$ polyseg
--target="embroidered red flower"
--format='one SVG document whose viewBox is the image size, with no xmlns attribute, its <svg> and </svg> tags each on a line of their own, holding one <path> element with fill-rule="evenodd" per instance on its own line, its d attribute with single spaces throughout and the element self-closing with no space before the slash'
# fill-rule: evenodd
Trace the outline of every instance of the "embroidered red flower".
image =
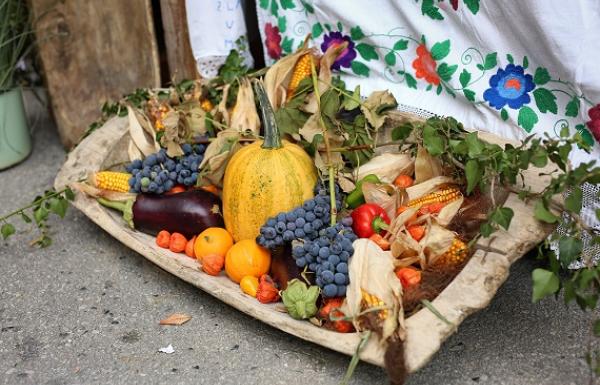
<svg viewBox="0 0 600 385">
<path fill-rule="evenodd" d="M 600 142 L 600 104 L 599 104 L 589 110 L 588 114 L 591 120 L 586 123 L 589 129 L 596 140 Z"/>
<path fill-rule="evenodd" d="M 270 23 L 265 23 L 265 31 L 266 39 L 265 43 L 269 57 L 275 59 L 279 59 L 282 53 L 281 42 L 281 37 L 278 26 L 274 26 Z"/>
<path fill-rule="evenodd" d="M 423 44 L 418 46 L 416 51 L 417 57 L 413 62 L 412 65 L 416 72 L 415 74 L 417 78 L 425 79 L 429 83 L 435 85 L 440 85 L 440 78 L 436 71 L 437 64 L 435 60 L 433 59 L 431 54 Z"/>
</svg>

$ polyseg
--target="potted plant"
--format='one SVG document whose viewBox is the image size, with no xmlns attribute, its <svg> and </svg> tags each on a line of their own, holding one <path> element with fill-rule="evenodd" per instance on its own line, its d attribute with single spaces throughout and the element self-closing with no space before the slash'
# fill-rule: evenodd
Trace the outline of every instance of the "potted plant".
<svg viewBox="0 0 600 385">
<path fill-rule="evenodd" d="M 31 48 L 29 14 L 24 0 L 0 0 L 0 170 L 7 168 L 20 162 L 26 158 L 31 151 L 31 140 L 23 103 L 22 91 L 15 78 L 17 64 Z"/>
</svg>

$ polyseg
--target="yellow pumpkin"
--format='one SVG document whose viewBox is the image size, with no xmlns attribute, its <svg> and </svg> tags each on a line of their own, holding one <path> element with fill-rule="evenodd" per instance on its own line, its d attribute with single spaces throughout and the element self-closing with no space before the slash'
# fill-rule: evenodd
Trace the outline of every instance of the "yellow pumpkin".
<svg viewBox="0 0 600 385">
<path fill-rule="evenodd" d="M 260 227 L 271 217 L 301 205 L 304 201 L 313 197 L 313 189 L 317 180 L 317 173 L 312 159 L 300 146 L 281 139 L 272 108 L 261 83 L 257 83 L 255 88 L 263 117 L 264 141 L 257 141 L 239 150 L 230 160 L 225 171 L 222 196 L 224 220 L 227 229 L 236 241 L 255 238 L 259 235 Z"/>
</svg>

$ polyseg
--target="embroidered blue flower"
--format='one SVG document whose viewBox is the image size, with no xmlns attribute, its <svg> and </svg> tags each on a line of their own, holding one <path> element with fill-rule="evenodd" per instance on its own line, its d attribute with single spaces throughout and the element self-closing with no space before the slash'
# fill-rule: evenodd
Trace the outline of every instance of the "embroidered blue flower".
<svg viewBox="0 0 600 385">
<path fill-rule="evenodd" d="M 524 68 L 518 65 L 508 64 L 505 69 L 498 69 L 497 73 L 491 77 L 489 81 L 490 87 L 483 94 L 484 100 L 488 101 L 490 105 L 498 110 L 502 109 L 506 104 L 513 109 L 518 109 L 525 104 L 530 103 L 531 99 L 529 94 L 535 87 L 532 76 L 524 73 Z"/>
</svg>

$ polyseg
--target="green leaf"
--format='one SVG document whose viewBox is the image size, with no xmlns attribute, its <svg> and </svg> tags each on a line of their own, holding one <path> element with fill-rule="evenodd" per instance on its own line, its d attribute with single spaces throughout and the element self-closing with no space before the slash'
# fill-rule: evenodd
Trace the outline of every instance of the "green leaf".
<svg viewBox="0 0 600 385">
<path fill-rule="evenodd" d="M 464 96 L 465 94 L 466 99 L 472 102 L 476 101 L 475 100 L 475 92 L 469 89 L 464 88 L 466 89 L 463 90 Z"/>
<path fill-rule="evenodd" d="M 406 83 L 409 88 L 417 89 L 417 82 L 415 78 L 410 74 L 409 73 L 405 73 L 404 75 Z"/>
<path fill-rule="evenodd" d="M 0 232 L 3 238 L 3 239 L 7 239 L 10 236 L 15 233 L 15 229 L 13 225 L 9 223 L 4 223 L 0 229 Z"/>
<path fill-rule="evenodd" d="M 49 200 L 50 210 L 61 218 L 64 218 L 65 215 L 68 207 L 68 201 L 64 199 L 56 198 Z"/>
<path fill-rule="evenodd" d="M 546 166 L 548 162 L 548 155 L 547 150 L 543 147 L 537 147 L 531 156 L 530 161 L 535 167 L 541 168 Z"/>
<path fill-rule="evenodd" d="M 315 23 L 312 27 L 311 31 L 312 37 L 316 39 L 317 38 L 323 33 L 323 28 L 321 24 L 322 23 Z"/>
<path fill-rule="evenodd" d="M 290 53 L 293 51 L 293 44 L 294 40 L 289 38 L 290 37 L 285 36 L 281 44 L 282 51 L 289 54 Z"/>
<path fill-rule="evenodd" d="M 423 129 L 423 143 L 426 149 L 430 155 L 434 156 L 438 156 L 442 154 L 445 150 L 444 145 L 444 141 L 442 137 L 433 126 L 426 124 Z"/>
<path fill-rule="evenodd" d="M 360 106 L 360 103 L 359 103 L 361 95 L 360 94 L 360 85 L 357 85 L 354 90 L 352 96 L 353 97 L 345 96 L 344 97 L 344 101 L 342 105 L 343 108 L 348 111 L 354 110 Z"/>
<path fill-rule="evenodd" d="M 571 117 L 576 117 L 579 113 L 580 104 L 580 100 L 576 97 L 574 97 L 567 103 L 566 108 L 565 115 Z"/>
<path fill-rule="evenodd" d="M 450 50 L 450 40 L 444 40 L 446 41 L 435 43 L 433 46 L 430 51 L 433 59 L 437 61 L 442 59 L 444 58 L 449 54 Z"/>
<path fill-rule="evenodd" d="M 584 127 L 578 130 L 578 131 L 581 135 L 583 139 L 583 140 L 587 145 L 591 146 L 593 145 L 595 141 L 592 135 L 589 131 L 589 130 Z"/>
<path fill-rule="evenodd" d="M 398 141 L 403 140 L 409 137 L 412 132 L 414 127 L 411 123 L 405 123 L 392 129 L 391 136 L 392 140 L 394 141 Z"/>
<path fill-rule="evenodd" d="M 570 130 L 568 124 L 567 126 L 566 124 L 562 126 L 560 132 L 560 137 L 563 138 L 568 138 L 570 134 Z"/>
<path fill-rule="evenodd" d="M 442 80 L 446 81 L 450 81 L 450 80 L 452 76 L 456 71 L 458 67 L 458 65 L 453 65 L 449 66 L 447 63 L 443 62 L 439 66 L 438 65 L 437 72 Z"/>
<path fill-rule="evenodd" d="M 542 200 L 538 200 L 535 205 L 534 212 L 535 218 L 541 221 L 552 224 L 557 222 L 558 218 L 558 217 L 551 213 L 545 206 Z"/>
<path fill-rule="evenodd" d="M 518 119 L 518 125 L 525 129 L 529 133 L 538 121 L 539 120 L 537 115 L 530 107 L 524 106 L 519 110 Z"/>
<path fill-rule="evenodd" d="M 286 107 L 282 107 L 275 112 L 275 118 L 278 126 L 282 134 L 298 134 L 299 130 L 303 127 L 306 122 L 308 118 L 308 115 L 302 111 L 296 108 Z"/>
<path fill-rule="evenodd" d="M 471 12 L 474 15 L 478 13 L 480 4 L 480 0 L 464 0 L 465 5 L 466 5 Z"/>
<path fill-rule="evenodd" d="M 360 43 L 355 47 L 356 49 L 364 60 L 368 61 L 373 60 L 378 60 L 379 56 L 373 46 L 365 43 Z"/>
<path fill-rule="evenodd" d="M 394 51 L 391 51 L 387 54 L 386 54 L 384 58 L 387 65 L 392 66 L 394 66 L 396 63 L 396 56 Z"/>
<path fill-rule="evenodd" d="M 512 55 L 511 54 L 507 54 L 506 57 L 508 62 L 512 64 L 514 64 L 514 59 Z"/>
<path fill-rule="evenodd" d="M 441 84 L 437 86 L 436 90 L 436 94 L 439 95 L 440 95 L 443 89 L 442 85 Z"/>
<path fill-rule="evenodd" d="M 269 1 L 271 0 L 260 0 L 259 2 L 259 6 L 264 9 L 267 9 L 269 4 Z"/>
<path fill-rule="evenodd" d="M 421 11 L 423 15 L 426 15 L 432 19 L 437 20 L 443 20 L 444 18 L 442 14 L 440 12 L 438 7 L 434 5 L 434 0 L 423 0 L 421 6 Z"/>
<path fill-rule="evenodd" d="M 543 85 L 547 83 L 547 82 L 551 80 L 551 78 L 547 69 L 542 67 L 538 67 L 535 72 L 534 77 L 534 83 L 537 85 Z"/>
<path fill-rule="evenodd" d="M 278 19 L 278 27 L 280 32 L 283 33 L 286 31 L 286 25 L 287 25 L 286 21 L 286 17 L 282 16 L 281 15 Z"/>
<path fill-rule="evenodd" d="M 337 28 L 339 32 L 342 32 L 343 31 L 343 27 L 342 23 L 338 21 L 337 24 Z"/>
<path fill-rule="evenodd" d="M 357 75 L 368 77 L 369 77 L 369 73 L 370 71 L 369 69 L 364 63 L 354 60 L 351 64 L 351 68 L 353 72 Z"/>
<path fill-rule="evenodd" d="M 559 257 L 561 261 L 565 267 L 575 260 L 580 256 L 583 249 L 583 242 L 579 239 L 567 236 L 562 236 L 559 241 Z"/>
<path fill-rule="evenodd" d="M 503 121 L 506 121 L 509 117 L 507 110 L 504 108 L 503 107 L 500 114 Z"/>
<path fill-rule="evenodd" d="M 490 236 L 495 230 L 493 226 L 488 222 L 485 222 L 480 225 L 480 232 L 482 236 L 486 238 Z"/>
<path fill-rule="evenodd" d="M 336 116 L 340 108 L 340 95 L 335 89 L 330 89 L 321 95 L 321 103 L 320 101 L 322 115 L 331 119 L 334 120 L 336 119 Z"/>
<path fill-rule="evenodd" d="M 394 50 L 406 50 L 408 46 L 408 40 L 402 39 L 401 39 L 397 41 L 396 42 L 393 47 Z"/>
<path fill-rule="evenodd" d="M 498 53 L 494 52 L 486 55 L 483 65 L 483 69 L 486 70 L 492 69 L 492 68 L 496 67 L 497 63 L 497 54 Z"/>
<path fill-rule="evenodd" d="M 524 56 L 523 63 L 523 69 L 527 69 L 529 65 L 529 62 L 527 56 Z"/>
<path fill-rule="evenodd" d="M 276 0 L 271 0 L 271 4 L 270 11 L 273 16 L 278 17 L 278 5 Z"/>
<path fill-rule="evenodd" d="M 467 145 L 468 149 L 468 157 L 472 158 L 476 157 L 482 153 L 486 145 L 478 138 L 477 132 L 470 132 L 465 137 L 465 141 Z"/>
<path fill-rule="evenodd" d="M 574 213 L 578 213 L 581 211 L 583 196 L 582 189 L 576 185 L 572 190 L 568 197 L 565 200 L 565 208 L 570 211 Z"/>
<path fill-rule="evenodd" d="M 491 214 L 491 219 L 497 224 L 506 230 L 508 230 L 509 227 L 514 214 L 513 210 L 507 207 L 499 207 Z"/>
<path fill-rule="evenodd" d="M 50 246 L 52 243 L 52 239 L 46 235 L 44 234 L 40 239 L 35 242 L 35 245 L 39 246 L 40 248 L 44 248 Z"/>
<path fill-rule="evenodd" d="M 301 3 L 304 7 L 306 11 L 307 12 L 312 14 L 313 12 L 314 14 L 314 7 L 308 2 L 304 0 L 301 0 Z"/>
<path fill-rule="evenodd" d="M 478 160 L 472 159 L 467 161 L 465 168 L 465 173 L 467 181 L 467 194 L 470 194 L 475 188 L 479 182 L 481 178 L 481 172 Z"/>
<path fill-rule="evenodd" d="M 537 302 L 540 300 L 557 292 L 559 288 L 559 278 L 552 272 L 541 268 L 537 268 L 532 272 L 533 288 L 533 302 Z"/>
<path fill-rule="evenodd" d="M 433 87 L 432 84 L 430 84 L 426 87 L 426 91 L 430 91 L 432 88 Z"/>
<path fill-rule="evenodd" d="M 556 115 L 557 111 L 556 96 L 552 92 L 547 89 L 543 88 L 538 88 L 533 91 L 533 94 L 538 108 L 540 112 L 545 113 L 549 111 Z"/>
<path fill-rule="evenodd" d="M 593 328 L 593 332 L 596 337 L 600 337 L 600 319 L 598 319 L 594 321 Z"/>
<path fill-rule="evenodd" d="M 464 68 L 459 77 L 459 79 L 460 83 L 463 88 L 467 87 L 469 82 L 470 82 L 471 76 L 470 72 L 469 72 L 465 69 Z"/>
<path fill-rule="evenodd" d="M 360 26 L 356 26 L 352 28 L 351 28 L 350 32 L 351 38 L 351 40 L 356 41 L 361 39 L 365 37 L 365 36 Z"/>
<path fill-rule="evenodd" d="M 34 218 L 35 220 L 38 225 L 45 220 L 48 216 L 48 210 L 43 206 L 39 206 L 38 208 L 34 210 Z"/>
</svg>

